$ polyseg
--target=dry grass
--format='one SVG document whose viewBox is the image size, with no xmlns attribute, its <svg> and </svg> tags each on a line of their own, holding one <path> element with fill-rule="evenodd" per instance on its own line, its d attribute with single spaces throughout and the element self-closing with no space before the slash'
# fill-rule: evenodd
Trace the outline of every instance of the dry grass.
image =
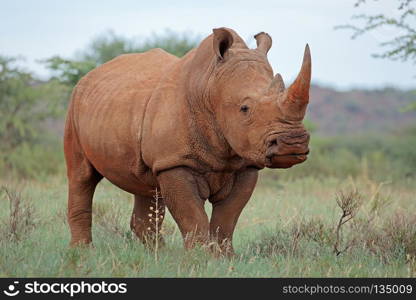
<svg viewBox="0 0 416 300">
<path fill-rule="evenodd" d="M 231 259 L 213 257 L 202 247 L 187 252 L 183 250 L 182 238 L 171 216 L 167 213 L 161 233 L 166 245 L 157 248 L 157 252 L 146 250 L 130 231 L 129 224 L 132 206 L 132 197 L 105 182 L 98 187 L 93 206 L 93 229 L 94 247 L 86 249 L 68 249 L 69 233 L 65 219 L 66 197 L 65 180 L 53 177 L 49 183 L 29 182 L 25 190 L 30 192 L 30 198 L 12 188 L 8 188 L 10 196 L 3 189 L 1 194 L 0 221 L 3 225 L 1 230 L 9 232 L 8 239 L 0 239 L 0 276 L 119 276 L 174 277 L 178 276 L 209 277 L 339 276 L 344 277 L 414 276 L 416 268 L 416 218 L 413 212 L 416 208 L 414 183 L 410 182 L 403 184 L 382 184 L 363 177 L 359 181 L 350 180 L 306 178 L 294 181 L 273 181 L 267 178 L 262 178 L 251 201 L 243 212 L 234 237 L 234 245 L 237 255 Z M 335 243 L 341 255 L 333 252 Z M 156 214 L 152 214 L 151 219 L 157 218 Z"/>
<path fill-rule="evenodd" d="M 154 253 L 154 258 L 156 263 L 158 262 L 160 245 L 161 247 L 163 244 L 160 234 L 160 230 L 159 225 L 161 223 L 164 216 L 164 209 L 165 209 L 161 203 L 162 199 L 162 196 L 159 190 L 157 188 L 154 190 L 154 194 L 152 204 L 149 208 L 151 212 L 148 216 L 149 217 L 149 221 L 154 227 L 155 232 L 147 236 L 147 240 L 148 238 L 147 244 L 151 246 Z M 146 229 L 150 232 L 151 228 L 149 227 Z"/>
<path fill-rule="evenodd" d="M 1 186 L 0 190 L 3 194 L 4 198 L 9 204 L 9 213 L 8 217 L 2 223 L 1 232 L 2 239 L 18 241 L 35 229 L 36 223 L 34 217 L 34 213 L 33 202 L 29 200 L 24 197 L 22 192 L 22 188 L 13 188 L 5 186 Z"/>
<path fill-rule="evenodd" d="M 114 200 L 109 203 L 95 203 L 93 211 L 93 219 L 94 223 L 100 227 L 104 231 L 109 234 L 116 235 L 123 238 L 127 237 L 131 237 L 131 233 L 123 226 L 123 222 L 122 218 L 124 217 L 121 212 L 120 208 Z"/>
</svg>

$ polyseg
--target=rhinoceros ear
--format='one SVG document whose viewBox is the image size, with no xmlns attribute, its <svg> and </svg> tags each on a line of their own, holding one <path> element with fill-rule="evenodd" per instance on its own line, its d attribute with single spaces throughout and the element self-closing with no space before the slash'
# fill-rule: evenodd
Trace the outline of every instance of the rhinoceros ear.
<svg viewBox="0 0 416 300">
<path fill-rule="evenodd" d="M 257 50 L 263 53 L 263 54 L 267 54 L 270 49 L 272 45 L 272 40 L 269 34 L 268 34 L 264 32 L 261 32 L 257 34 L 253 37 L 256 39 L 257 46 Z"/>
<path fill-rule="evenodd" d="M 232 45 L 233 43 L 233 37 L 230 31 L 225 28 L 221 28 L 213 29 L 213 48 L 215 53 L 220 60 L 224 59 L 225 54 Z"/>
</svg>

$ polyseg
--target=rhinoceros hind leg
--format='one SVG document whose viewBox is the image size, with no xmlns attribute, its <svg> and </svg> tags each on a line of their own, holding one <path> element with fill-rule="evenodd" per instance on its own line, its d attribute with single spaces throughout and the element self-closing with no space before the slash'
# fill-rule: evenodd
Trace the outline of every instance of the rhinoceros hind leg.
<svg viewBox="0 0 416 300">
<path fill-rule="evenodd" d="M 92 202 L 93 196 L 96 186 L 103 176 L 97 172 L 82 152 L 78 146 L 74 145 L 73 140 L 67 139 L 65 146 L 65 154 L 67 166 L 68 186 L 68 221 L 71 233 L 71 240 L 70 245 L 73 246 L 92 243 L 91 227 L 92 217 Z"/>
<path fill-rule="evenodd" d="M 160 234 L 160 230 L 162 225 L 165 214 L 165 207 L 164 202 L 162 197 L 147 197 L 139 195 L 135 195 L 134 207 L 133 210 L 130 223 L 130 228 L 136 235 L 144 244 L 153 247 L 155 244 L 156 236 L 160 246 L 163 244 L 163 239 Z"/>
</svg>

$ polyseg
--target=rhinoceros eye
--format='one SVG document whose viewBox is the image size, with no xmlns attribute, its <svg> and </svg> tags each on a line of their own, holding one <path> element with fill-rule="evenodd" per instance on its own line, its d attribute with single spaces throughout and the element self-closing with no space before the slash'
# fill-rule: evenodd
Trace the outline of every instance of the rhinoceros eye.
<svg viewBox="0 0 416 300">
<path fill-rule="evenodd" d="M 240 111 L 245 113 L 249 111 L 249 107 L 247 105 L 243 105 L 240 107 Z"/>
</svg>

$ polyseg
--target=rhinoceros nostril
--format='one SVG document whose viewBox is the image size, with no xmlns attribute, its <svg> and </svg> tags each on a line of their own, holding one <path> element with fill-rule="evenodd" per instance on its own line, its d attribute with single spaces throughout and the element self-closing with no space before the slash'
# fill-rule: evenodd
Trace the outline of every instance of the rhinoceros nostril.
<svg viewBox="0 0 416 300">
<path fill-rule="evenodd" d="M 270 160 L 275 154 L 271 153 L 270 153 L 266 155 L 266 159 Z"/>
<path fill-rule="evenodd" d="M 274 139 L 268 142 L 268 147 L 271 147 L 277 145 L 277 139 Z"/>
</svg>

